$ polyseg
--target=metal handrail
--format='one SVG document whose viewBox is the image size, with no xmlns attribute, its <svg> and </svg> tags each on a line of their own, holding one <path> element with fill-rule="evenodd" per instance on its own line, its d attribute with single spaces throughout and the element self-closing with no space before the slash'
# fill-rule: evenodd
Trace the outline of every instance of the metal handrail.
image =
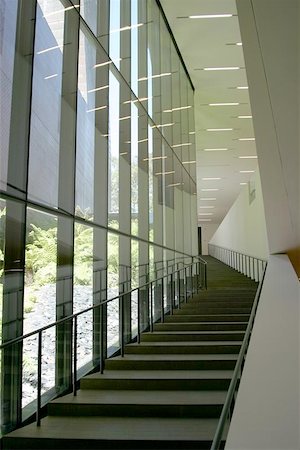
<svg viewBox="0 0 300 450">
<path fill-rule="evenodd" d="M 229 415 L 232 414 L 235 398 L 234 400 L 234 395 L 236 391 L 236 387 L 237 383 L 241 376 L 245 359 L 245 355 L 249 345 L 250 337 L 253 328 L 253 324 L 255 317 L 260 296 L 265 275 L 267 266 L 265 265 L 262 278 L 257 289 L 249 320 L 248 324 L 242 344 L 233 374 L 222 410 L 215 434 L 210 450 L 218 450 L 222 439 L 225 424 Z"/>
<path fill-rule="evenodd" d="M 254 256 L 235 250 L 213 244 L 208 244 L 209 255 L 217 259 L 254 280 L 259 282 L 261 279 L 268 260 L 261 258 Z"/>
<path fill-rule="evenodd" d="M 55 321 L 39 329 L 17 337 L 1 344 L 0 350 L 5 349 L 13 345 L 19 344 L 26 339 L 36 335 L 38 336 L 37 362 L 37 403 L 36 422 L 38 427 L 40 425 L 41 415 L 42 364 L 42 335 L 45 330 L 67 323 L 73 324 L 70 343 L 72 341 L 73 350 L 71 370 L 73 393 L 76 396 L 77 386 L 77 327 L 78 317 L 86 313 L 99 309 L 101 318 L 100 327 L 100 343 L 99 366 L 100 372 L 103 373 L 104 361 L 103 334 L 105 326 L 103 316 L 103 307 L 113 301 L 120 299 L 120 332 L 119 330 L 121 356 L 124 356 L 125 339 L 124 306 L 124 297 L 128 296 L 137 290 L 138 303 L 138 326 L 137 341 L 140 342 L 141 327 L 140 306 L 140 291 L 145 290 L 150 290 L 150 311 L 148 323 L 151 332 L 153 329 L 154 318 L 153 309 L 153 286 L 157 285 L 161 285 L 161 314 L 160 318 L 163 323 L 166 312 L 172 314 L 175 307 L 180 308 L 181 298 L 186 302 L 188 297 L 188 275 L 191 280 L 191 293 L 193 296 L 195 289 L 198 293 L 199 288 L 206 287 L 206 265 L 198 261 L 148 282 L 140 286 L 122 293 L 112 298 L 103 300 L 97 304 L 73 314 Z M 164 279 L 171 280 L 171 290 L 170 294 L 171 304 L 169 310 L 165 311 Z M 176 305 L 175 291 L 176 293 L 176 281 L 178 296 Z M 182 280 L 184 285 L 184 293 L 181 292 L 181 286 Z M 193 278 L 196 274 L 197 279 L 195 288 Z M 204 282 L 202 285 L 202 276 L 204 272 Z M 204 266 L 204 271 L 203 273 L 200 266 Z"/>
</svg>

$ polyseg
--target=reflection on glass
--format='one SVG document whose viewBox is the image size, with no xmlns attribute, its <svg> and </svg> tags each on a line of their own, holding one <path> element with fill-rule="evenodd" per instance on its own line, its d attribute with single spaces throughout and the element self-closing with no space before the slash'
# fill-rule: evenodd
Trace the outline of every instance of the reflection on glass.
<svg viewBox="0 0 300 450">
<path fill-rule="evenodd" d="M 61 107 L 63 54 L 64 20 L 64 10 L 60 1 L 56 0 L 37 0 L 35 47 L 34 53 L 33 84 L 30 139 L 29 174 L 28 189 L 30 198 L 57 207 L 58 199 L 58 175 Z"/>
<path fill-rule="evenodd" d="M 0 344 L 2 341 L 2 317 L 3 295 L 3 273 L 4 269 L 5 237 L 5 229 L 6 207 L 6 201 L 1 199 L 0 202 Z M 0 359 L 1 357 L 1 351 L 0 353 Z M 0 363 L 0 367 L 1 369 L 1 365 Z M 0 362 L 1 364 L 1 359 Z"/>
<path fill-rule="evenodd" d="M 49 214 L 46 214 L 28 207 L 27 212 L 27 226 L 25 260 L 24 312 L 24 334 L 38 329 L 56 320 L 56 271 L 57 249 L 57 218 Z M 36 377 L 37 349 L 37 340 L 36 335 L 26 340 L 23 346 L 23 406 L 31 402 L 35 397 L 35 390 L 37 381 Z M 45 389 L 54 386 L 55 369 L 53 357 L 54 353 L 55 337 L 55 332 L 53 330 L 45 335 L 45 340 L 48 344 L 44 346 L 43 361 L 43 368 L 47 381 L 44 383 Z"/>
<path fill-rule="evenodd" d="M 119 114 L 120 106 L 119 104 L 120 100 L 120 84 L 114 75 L 110 71 L 109 78 L 110 85 L 109 96 L 109 170 L 108 177 L 109 175 L 108 190 L 108 205 L 109 211 L 108 225 L 113 228 L 118 228 L 119 220 L 119 130 L 119 120 L 120 112 Z"/>
<path fill-rule="evenodd" d="M 109 51 L 110 57 L 118 69 L 120 68 L 120 0 L 110 0 L 110 32 Z"/>
<path fill-rule="evenodd" d="M 11 111 L 12 89 L 13 77 L 15 41 L 16 35 L 16 24 L 18 0 L 11 0 L 4 2 L 2 0 L 0 7 L 0 18 L 1 28 L 0 35 L 0 52 L 1 56 L 0 61 L 1 98 L 0 107 L 0 120 L 1 124 L 0 129 L 0 162 L 0 188 L 4 190 L 6 189 L 7 179 L 7 167 L 8 159 L 9 139 L 10 121 Z"/>
<path fill-rule="evenodd" d="M 139 285 L 139 242 L 133 239 L 131 241 L 131 289 L 136 289 Z M 137 334 L 137 311 L 138 291 L 136 290 L 132 293 L 131 302 L 131 316 L 132 338 Z"/>
<path fill-rule="evenodd" d="M 138 122 L 138 110 L 136 106 L 132 102 L 131 109 L 132 118 L 131 121 L 131 231 L 132 235 L 138 235 L 138 207 L 139 201 L 138 178 Z"/>
<path fill-rule="evenodd" d="M 94 184 L 94 164 L 95 142 L 94 138 L 95 116 L 99 106 L 96 103 L 96 93 L 90 91 L 95 87 L 96 77 L 96 71 L 92 69 L 96 61 L 96 49 L 82 31 L 80 37 L 79 49 L 78 72 L 77 114 L 76 163 L 76 214 L 91 220 L 93 216 L 94 192 L 93 188 Z"/>
<path fill-rule="evenodd" d="M 107 298 L 113 298 L 119 295 L 119 236 L 112 233 L 108 233 L 107 267 Z M 108 303 L 107 314 L 107 328 L 108 326 L 107 335 L 107 344 L 108 350 L 110 347 L 117 348 L 119 344 L 119 300 L 114 300 Z"/>
</svg>

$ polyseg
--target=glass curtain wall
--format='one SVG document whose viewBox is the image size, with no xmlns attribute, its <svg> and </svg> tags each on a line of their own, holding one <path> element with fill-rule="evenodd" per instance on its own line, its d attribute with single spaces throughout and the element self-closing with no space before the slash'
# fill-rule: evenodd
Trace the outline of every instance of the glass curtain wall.
<svg viewBox="0 0 300 450">
<path fill-rule="evenodd" d="M 167 28 L 164 17 L 155 0 L 0 0 L 0 87 L 1 91 L 0 240 L 0 336 L 3 343 L 97 305 L 108 299 L 115 299 L 102 308 L 104 356 L 118 349 L 121 307 L 125 325 L 125 342 L 137 334 L 137 293 L 128 294 L 130 290 L 171 272 L 197 253 L 196 178 L 193 95 L 193 88 Z M 38 337 L 34 335 L 1 354 L 1 430 L 7 432 L 36 409 L 37 355 Z M 71 322 L 67 321 L 43 332 L 42 363 L 42 387 L 43 401 L 69 388 L 72 361 Z M 95 309 L 78 316 L 78 373 L 83 374 L 99 363 L 99 310 Z M 145 286 L 140 292 L 142 329 L 147 328 L 149 319 L 149 289 Z M 170 286 L 159 281 L 154 284 L 154 318 L 159 315 L 161 289 L 166 293 Z"/>
</svg>

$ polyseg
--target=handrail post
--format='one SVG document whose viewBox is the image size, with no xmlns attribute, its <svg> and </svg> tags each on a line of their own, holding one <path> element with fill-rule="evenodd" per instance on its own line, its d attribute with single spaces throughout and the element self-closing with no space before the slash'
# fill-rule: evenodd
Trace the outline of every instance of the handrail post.
<svg viewBox="0 0 300 450">
<path fill-rule="evenodd" d="M 73 384 L 73 395 L 76 396 L 77 394 L 77 318 L 78 320 L 77 314 L 74 318 L 74 329 L 73 334 L 74 332 L 73 339 Z"/>
<path fill-rule="evenodd" d="M 138 321 L 137 326 L 137 342 L 140 343 L 141 326 L 140 319 L 140 290 L 138 287 L 137 292 L 137 323 Z"/>
<path fill-rule="evenodd" d="M 37 364 L 38 362 L 37 373 L 37 406 L 36 419 L 38 428 L 41 424 L 41 397 L 42 379 L 41 381 L 42 375 L 42 331 L 38 331 L 38 359 Z"/>
<path fill-rule="evenodd" d="M 171 282 L 170 297 L 171 295 L 170 302 L 170 314 L 173 315 L 173 305 L 174 299 L 173 292 L 174 294 L 173 283 L 173 273 L 171 273 Z"/>
<path fill-rule="evenodd" d="M 184 300 L 186 304 L 187 302 L 187 294 L 188 296 L 187 289 L 187 269 L 185 266 L 184 271 L 184 283 L 185 291 Z"/>
<path fill-rule="evenodd" d="M 104 316 L 103 303 L 101 303 L 100 306 L 100 368 L 99 366 L 101 375 L 102 374 L 104 369 Z"/>
<path fill-rule="evenodd" d="M 180 269 L 178 269 L 177 274 L 177 283 L 178 287 L 177 285 L 178 299 L 178 309 L 180 309 L 180 297 L 181 293 L 180 291 L 181 287 L 180 274 Z"/>
<path fill-rule="evenodd" d="M 120 313 L 120 326 L 120 341 L 121 357 L 124 357 L 124 295 L 123 293 L 120 297 L 120 303 L 121 308 Z M 124 293 L 124 288 L 123 291 Z"/>
<path fill-rule="evenodd" d="M 153 332 L 153 284 L 151 281 L 150 286 L 150 331 Z"/>
<path fill-rule="evenodd" d="M 162 283 L 161 286 L 161 323 L 164 323 L 164 278 L 161 278 Z"/>
</svg>

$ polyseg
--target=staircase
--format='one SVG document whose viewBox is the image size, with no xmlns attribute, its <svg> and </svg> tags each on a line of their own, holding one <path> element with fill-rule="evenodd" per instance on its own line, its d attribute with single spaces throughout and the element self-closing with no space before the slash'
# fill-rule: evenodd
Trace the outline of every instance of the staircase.
<svg viewBox="0 0 300 450">
<path fill-rule="evenodd" d="M 153 332 L 142 333 L 141 342 L 126 345 L 124 357 L 119 356 L 106 360 L 104 374 L 95 373 L 82 378 L 77 396 L 70 394 L 55 400 L 48 405 L 48 416 L 43 419 L 39 428 L 34 423 L 4 436 L 2 444 L 3 449 L 140 449 L 209 449 L 211 444 L 243 338 L 257 286 L 254 282 L 213 258 L 207 257 L 209 287 L 192 298 L 172 315 L 165 317 L 165 322 L 155 324 Z"/>
</svg>

